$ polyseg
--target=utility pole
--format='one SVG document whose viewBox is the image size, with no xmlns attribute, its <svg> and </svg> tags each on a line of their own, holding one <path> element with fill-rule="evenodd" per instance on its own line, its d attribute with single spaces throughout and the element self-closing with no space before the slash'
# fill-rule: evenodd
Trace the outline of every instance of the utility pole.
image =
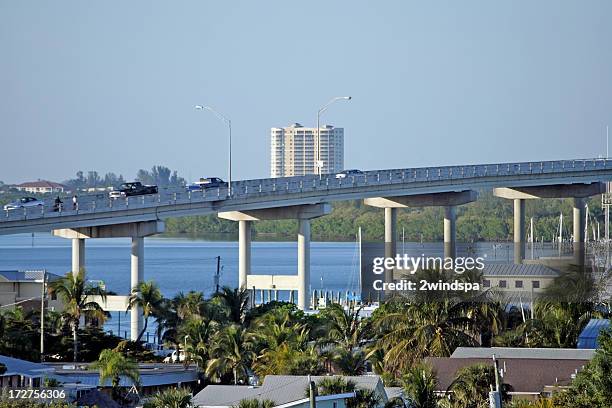
<svg viewBox="0 0 612 408">
<path fill-rule="evenodd" d="M 44 362 L 44 317 L 45 309 L 46 287 L 46 270 L 43 270 L 42 274 L 41 293 L 41 299 L 40 332 L 40 356 L 41 362 Z"/>
<path fill-rule="evenodd" d="M 495 388 L 493 391 L 493 385 L 491 385 L 491 390 L 489 393 L 489 404 L 490 408 L 502 408 L 502 397 L 501 399 L 502 389 L 498 361 L 493 354 L 493 359 L 495 374 Z"/>
<path fill-rule="evenodd" d="M 315 382 L 311 380 L 310 374 L 308 377 L 309 389 L 309 408 L 316 408 L 316 404 L 317 388 Z"/>
<path fill-rule="evenodd" d="M 219 293 L 220 287 L 220 268 L 221 256 L 218 256 L 216 257 L 217 261 L 216 271 L 215 280 L 215 284 L 216 290 L 215 288 L 215 293 Z"/>
</svg>

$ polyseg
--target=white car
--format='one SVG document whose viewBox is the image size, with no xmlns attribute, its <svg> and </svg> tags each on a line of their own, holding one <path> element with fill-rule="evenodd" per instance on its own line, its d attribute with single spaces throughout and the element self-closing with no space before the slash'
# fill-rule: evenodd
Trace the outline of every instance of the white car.
<svg viewBox="0 0 612 408">
<path fill-rule="evenodd" d="M 350 170 L 345 170 L 338 173 L 335 176 L 336 179 L 343 179 L 350 176 L 355 176 L 362 175 L 365 173 L 362 171 L 357 169 L 354 169 Z"/>
<path fill-rule="evenodd" d="M 13 210 L 21 208 L 33 207 L 37 207 L 44 206 L 44 201 L 38 199 L 33 197 L 23 197 L 16 201 L 4 205 L 3 209 L 6 211 Z"/>
</svg>

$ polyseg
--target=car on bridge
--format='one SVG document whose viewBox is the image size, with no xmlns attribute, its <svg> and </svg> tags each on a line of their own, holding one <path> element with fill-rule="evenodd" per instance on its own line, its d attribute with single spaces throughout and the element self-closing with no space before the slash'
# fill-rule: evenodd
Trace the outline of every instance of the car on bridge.
<svg viewBox="0 0 612 408">
<path fill-rule="evenodd" d="M 338 173 L 336 173 L 335 178 L 338 179 L 342 179 L 346 178 L 350 176 L 357 176 L 362 175 L 365 173 L 363 171 L 356 169 L 353 169 L 349 170 L 344 170 Z"/>
<path fill-rule="evenodd" d="M 6 211 L 18 209 L 22 208 L 35 207 L 40 207 L 45 205 L 44 201 L 33 197 L 23 197 L 18 200 L 4 205 L 3 209 Z"/>
<path fill-rule="evenodd" d="M 118 188 L 113 190 L 109 192 L 109 198 L 115 199 L 124 197 L 144 195 L 157 194 L 158 192 L 158 187 L 155 185 L 144 185 L 140 182 L 129 182 L 127 183 L 122 183 Z"/>
<path fill-rule="evenodd" d="M 187 191 L 201 191 L 213 188 L 224 188 L 228 186 L 228 183 L 217 177 L 211 177 L 209 178 L 201 178 L 197 181 L 187 186 Z"/>
</svg>

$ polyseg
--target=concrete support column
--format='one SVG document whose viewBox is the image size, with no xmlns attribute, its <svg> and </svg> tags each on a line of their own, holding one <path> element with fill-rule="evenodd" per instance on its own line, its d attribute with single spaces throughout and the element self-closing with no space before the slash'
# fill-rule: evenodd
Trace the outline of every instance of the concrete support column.
<svg viewBox="0 0 612 408">
<path fill-rule="evenodd" d="M 251 227 L 252 221 L 240 220 L 239 223 L 239 289 L 243 289 L 246 288 L 247 282 L 247 277 L 251 271 Z"/>
<path fill-rule="evenodd" d="M 298 244 L 298 308 L 302 310 L 306 310 L 309 297 L 310 273 L 310 219 L 299 219 Z"/>
<path fill-rule="evenodd" d="M 444 221 L 444 258 L 456 258 L 456 206 L 445 206 Z"/>
<path fill-rule="evenodd" d="M 521 264 L 525 258 L 525 199 L 513 199 L 514 203 L 514 264 Z"/>
<path fill-rule="evenodd" d="M 85 267 L 85 239 L 81 238 L 72 238 L 72 273 L 76 274 Z"/>
<path fill-rule="evenodd" d="M 144 280 L 144 237 L 132 237 L 131 248 L 131 289 L 136 288 L 140 282 Z M 136 340 L 143 326 L 143 319 L 141 313 L 140 307 L 133 307 L 130 312 L 131 323 L 130 330 L 130 336 L 131 340 Z"/>
<path fill-rule="evenodd" d="M 578 265 L 584 265 L 585 259 L 585 219 L 586 215 L 585 210 L 585 202 L 584 198 L 573 198 L 573 244 L 574 262 Z"/>
<path fill-rule="evenodd" d="M 397 245 L 396 239 L 397 235 L 397 208 L 389 207 L 384 208 L 385 220 L 385 258 L 395 258 Z M 385 282 L 393 282 L 393 269 L 385 270 Z"/>
</svg>

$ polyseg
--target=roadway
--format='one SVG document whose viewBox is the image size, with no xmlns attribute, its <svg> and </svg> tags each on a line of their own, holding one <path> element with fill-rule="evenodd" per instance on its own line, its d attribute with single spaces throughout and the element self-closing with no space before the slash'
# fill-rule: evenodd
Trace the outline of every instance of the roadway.
<svg viewBox="0 0 612 408">
<path fill-rule="evenodd" d="M 53 212 L 52 200 L 41 207 L 5 211 L 0 218 L 0 235 L 35 232 L 66 228 L 74 228 L 159 220 L 174 217 L 211 214 L 230 211 L 242 211 L 378 197 L 396 196 L 509 187 L 605 182 L 612 180 L 612 161 L 605 159 L 579 159 L 571 160 L 509 163 L 377 170 L 368 171 L 361 175 L 338 179 L 333 175 L 272 178 L 232 181 L 231 196 L 225 188 L 196 192 L 188 192 L 182 188 L 160 189 L 159 194 L 118 199 L 109 199 L 107 193 L 102 192 L 79 196 L 78 210 L 73 210 L 70 202 L 65 203 L 63 212 Z"/>
</svg>

